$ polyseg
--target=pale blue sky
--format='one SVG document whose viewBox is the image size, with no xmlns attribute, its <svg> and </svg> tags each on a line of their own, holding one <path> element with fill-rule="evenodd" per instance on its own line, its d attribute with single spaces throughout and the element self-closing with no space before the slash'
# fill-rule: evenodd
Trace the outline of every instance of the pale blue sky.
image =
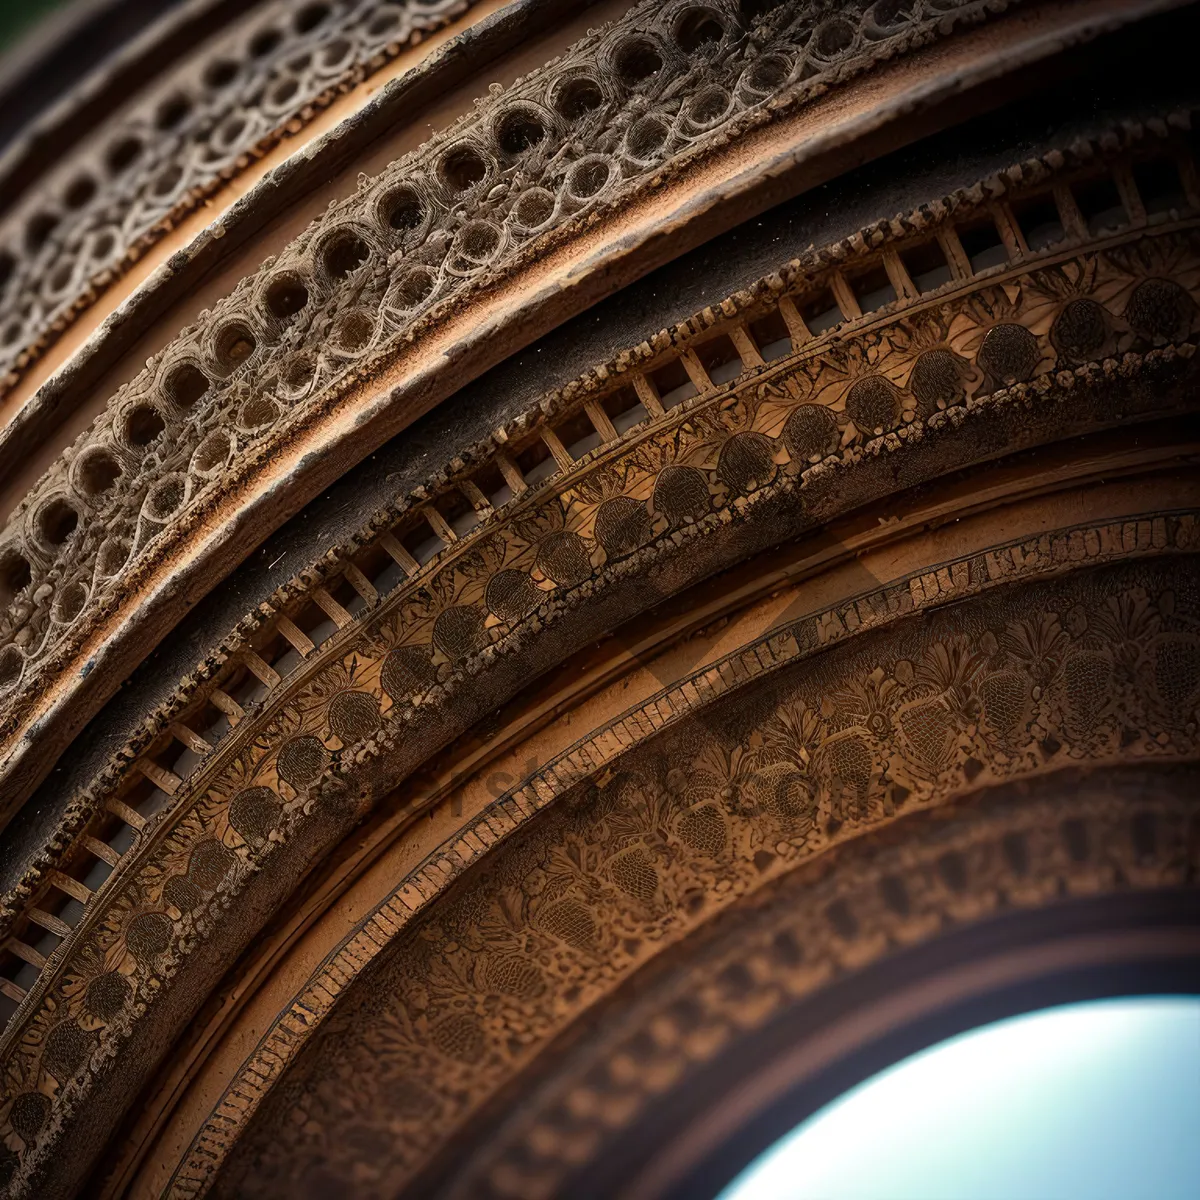
<svg viewBox="0 0 1200 1200">
<path fill-rule="evenodd" d="M 1045 1010 L 982 1027 L 902 1061 L 828 1105 L 762 1155 L 720 1195 L 719 1200 L 1197 1200 L 1200 1196 L 1200 997 L 1151 997 L 1099 1001 Z"/>
</svg>

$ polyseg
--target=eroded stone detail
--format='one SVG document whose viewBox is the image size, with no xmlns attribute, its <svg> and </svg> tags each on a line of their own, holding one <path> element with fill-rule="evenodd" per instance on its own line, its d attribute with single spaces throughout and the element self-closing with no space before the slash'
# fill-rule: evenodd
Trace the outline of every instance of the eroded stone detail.
<svg viewBox="0 0 1200 1200">
<path fill-rule="evenodd" d="M 348 0 L 321 0 L 299 5 L 290 1 L 263 6 L 153 85 L 89 135 L 90 147 L 53 172 L 0 223 L 0 395 L 14 386 L 25 369 L 86 306 L 181 219 L 284 137 L 298 133 L 319 110 L 411 45 L 468 9 L 472 0 L 396 0 L 363 4 Z"/>
<path fill-rule="evenodd" d="M 1115 309 L 1164 258 L 1181 271 L 1191 234 L 1174 234 L 1083 256 L 922 307 L 911 319 L 875 324 L 855 338 L 817 344 L 753 373 L 733 387 L 733 403 L 719 391 L 676 410 L 603 454 L 590 456 L 571 474 L 515 512 L 509 524 L 483 528 L 439 559 L 434 571 L 403 587 L 313 651 L 244 728 L 230 732 L 186 781 L 179 780 L 162 819 L 184 828 L 190 811 L 224 812 L 249 855 L 267 850 L 290 797 L 310 810 L 325 784 L 354 778 L 362 764 L 414 730 L 468 678 L 524 646 L 548 624 L 571 614 L 571 598 L 643 569 L 657 557 L 746 518 L 771 495 L 800 499 L 825 476 L 920 442 L 926 429 L 949 428 L 994 405 L 1061 404 L 1062 388 L 1110 374 L 1109 367 L 1054 374 L 1051 348 L 1040 349 L 1039 384 L 969 398 L 985 377 L 970 361 L 997 316 L 1027 320 L 1043 336 L 1084 280 Z M 902 411 L 896 432 L 813 465 L 789 460 L 788 431 L 797 413 L 819 410 L 839 429 L 850 394 L 865 379 L 882 380 Z M 917 421 L 913 378 L 929 353 L 951 356 L 964 401 Z M 1068 557 L 1190 547 L 1190 527 L 1164 528 L 1148 540 L 1114 535 L 1087 548 L 1072 545 Z M 729 443 L 751 435 L 772 451 L 747 494 L 729 487 Z M 604 509 L 621 501 L 627 522 L 634 511 L 638 552 L 605 544 L 595 532 Z M 125 757 L 77 811 L 83 820 L 123 797 L 131 779 Z M 679 514 L 663 501 L 661 482 L 672 470 L 698 482 L 697 511 Z M 11 899 L 5 917 L 8 931 L 30 903 L 41 865 Z M 177 900 L 194 899 L 190 882 L 175 884 Z M 1128 374 L 1138 360 L 1128 353 L 1119 371 Z M 178 714 L 178 707 L 159 721 L 160 729 Z M 150 759 L 154 779 L 167 778 Z"/>
</svg>

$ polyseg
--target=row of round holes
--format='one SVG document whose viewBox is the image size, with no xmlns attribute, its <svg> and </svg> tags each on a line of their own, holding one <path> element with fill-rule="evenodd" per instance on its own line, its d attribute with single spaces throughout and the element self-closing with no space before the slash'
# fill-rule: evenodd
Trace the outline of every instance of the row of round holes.
<svg viewBox="0 0 1200 1200">
<path fill-rule="evenodd" d="M 497 140 L 506 153 L 517 155 L 541 141 L 547 133 L 537 118 L 526 111 L 515 110 L 498 123 L 495 131 Z M 662 62 L 650 42 L 635 37 L 618 52 L 619 71 L 630 86 L 636 86 L 661 70 Z M 486 165 L 475 151 L 465 148 L 447 155 L 440 172 L 453 193 L 465 191 L 486 176 Z M 676 24 L 677 38 L 685 49 L 692 51 L 719 40 L 725 32 L 708 10 L 698 9 L 684 14 Z M 584 77 L 569 81 L 555 98 L 556 108 L 569 120 L 576 120 L 601 102 L 602 94 L 594 80 Z M 406 198 L 392 207 L 390 223 L 396 229 L 414 227 L 422 217 L 419 200 L 410 192 Z M 57 217 L 39 216 L 35 240 L 42 243 L 57 224 Z M 592 170 L 576 189 L 582 197 L 593 194 L 603 185 L 604 179 L 594 179 Z M 0 254 L 0 288 L 11 273 L 15 264 L 10 255 Z M 297 310 L 289 299 L 279 316 L 291 315 Z M 86 202 L 87 195 L 81 191 L 76 197 L 80 203 Z M 364 247 L 357 252 L 358 261 L 366 257 Z M 167 182 L 177 183 L 177 171 Z M 83 179 L 82 184 L 92 188 L 90 181 Z M 335 277 L 345 273 L 334 270 Z"/>
<path fill-rule="evenodd" d="M 515 158 L 544 140 L 548 131 L 536 115 L 518 106 L 497 119 L 492 131 L 503 152 Z M 438 173 L 452 197 L 463 194 L 486 178 L 489 166 L 479 152 L 467 145 L 451 149 L 439 163 Z M 569 121 L 575 122 L 602 102 L 600 84 L 585 75 L 569 79 L 554 95 L 555 108 Z M 332 237 L 322 253 L 325 270 L 335 279 L 342 278 L 365 261 L 370 250 L 357 235 L 348 232 Z M 395 231 L 418 229 L 425 217 L 425 207 L 415 189 L 401 183 L 383 202 L 387 223 Z M 618 64 L 624 64 L 623 78 L 634 87 L 660 71 L 663 62 L 649 42 L 635 36 L 617 52 Z M 301 310 L 308 303 L 307 287 L 290 272 L 268 287 L 265 303 L 274 316 L 285 320 Z M 686 49 L 693 50 L 720 39 L 725 32 L 705 8 L 685 13 L 677 24 L 677 34 Z M 607 179 L 595 177 L 595 164 L 588 164 L 587 179 L 580 179 L 580 196 L 595 194 Z"/>
<path fill-rule="evenodd" d="M 633 37 L 617 53 L 617 72 L 628 86 L 636 87 L 658 73 L 663 62 L 654 46 L 644 38 Z M 721 40 L 725 31 L 710 9 L 700 8 L 687 11 L 675 22 L 675 39 L 686 52 L 693 53 Z M 517 154 L 544 139 L 545 129 L 533 117 L 518 112 L 511 114 L 507 125 L 496 129 L 497 140 L 506 153 Z M 569 120 L 575 120 L 600 103 L 602 93 L 595 81 L 584 77 L 570 81 L 555 99 L 557 109 Z M 459 192 L 479 181 L 486 173 L 486 165 L 469 149 L 447 157 L 442 173 L 454 192 Z M 58 217 L 41 213 L 30 223 L 27 239 L 32 250 L 42 246 L 57 225 Z M 296 15 L 297 32 L 309 32 L 329 16 L 327 6 L 313 5 Z M 82 207 L 95 191 L 95 183 L 84 176 L 69 187 L 66 198 L 69 207 Z M 131 140 L 118 146 L 111 161 L 114 170 L 123 170 L 140 153 L 140 145 Z M 751 21 L 765 9 L 776 6 L 771 0 L 761 4 L 748 0 L 742 6 L 744 15 Z M 10 254 L 0 252 L 0 288 L 4 285 L 16 265 Z M 414 213 L 394 208 L 391 222 L 394 228 L 410 227 Z M 186 101 L 181 96 L 164 111 L 178 121 L 186 114 Z M 280 36 L 276 30 L 266 30 L 259 36 L 275 35 L 274 43 L 258 42 L 258 54 L 268 53 Z M 592 181 L 582 194 L 593 194 L 603 182 Z M 177 182 L 176 174 L 168 182 Z"/>
<path fill-rule="evenodd" d="M 142 141 L 133 134 L 116 139 L 105 152 L 105 162 L 113 178 L 123 174 L 140 156 L 144 147 Z M 53 213 L 39 212 L 29 219 L 24 233 L 27 252 L 35 253 L 43 247 L 58 226 L 60 218 Z M 162 103 L 156 115 L 156 126 L 165 132 L 177 127 L 188 115 L 192 104 L 184 94 L 177 93 Z M 68 184 L 62 196 L 62 203 L 67 210 L 81 210 L 97 194 L 97 181 L 89 175 L 81 175 Z M 331 10 L 324 4 L 314 4 L 302 9 L 293 19 L 293 28 L 301 35 L 311 32 L 327 19 Z M 209 65 L 204 76 L 205 83 L 213 89 L 224 88 L 235 78 L 239 68 L 230 59 L 218 59 Z M 250 55 L 261 58 L 279 45 L 284 36 L 277 28 L 269 27 L 258 32 L 249 43 Z M 0 289 L 4 286 L 15 267 L 15 260 L 10 252 L 0 250 Z"/>
<path fill-rule="evenodd" d="M 639 87 L 662 70 L 663 60 L 649 40 L 634 36 L 616 54 L 617 75 L 631 88 Z M 720 41 L 726 32 L 710 9 L 700 8 L 684 12 L 675 24 L 674 38 L 686 53 L 692 54 Z M 600 103 L 601 91 L 595 82 L 586 78 L 575 81 L 555 103 L 562 115 L 573 121 Z M 141 153 L 142 143 L 133 136 L 118 140 L 108 151 L 107 162 L 114 177 L 127 169 Z M 30 219 L 26 232 L 26 246 L 31 253 L 41 249 L 59 223 L 58 216 L 41 212 Z M 177 93 L 159 108 L 157 126 L 165 131 L 177 126 L 191 109 L 186 97 Z M 69 185 L 62 200 L 68 209 L 83 208 L 96 192 L 97 186 L 92 178 L 83 175 Z M 326 19 L 330 10 L 324 5 L 312 5 L 298 13 L 293 23 L 298 33 L 309 33 Z M 209 68 L 204 80 L 214 88 L 228 86 L 238 69 L 230 60 L 216 60 Z M 283 37 L 277 29 L 269 28 L 257 34 L 250 44 L 251 53 L 258 56 L 271 52 Z M 0 288 L 16 266 L 10 254 L 0 251 Z M 515 153 L 544 138 L 545 130 L 539 128 L 532 140 L 519 145 L 517 150 L 509 150 L 503 137 L 497 138 L 508 153 Z M 747 0 L 742 9 L 752 18 L 763 5 Z M 512 135 L 519 142 L 524 134 L 518 130 Z"/>
<path fill-rule="evenodd" d="M 648 39 L 634 35 L 615 52 L 619 73 L 628 86 L 637 86 L 660 71 L 663 61 Z M 497 119 L 494 136 L 506 153 L 518 155 L 544 139 L 547 130 L 526 110 L 516 109 Z M 720 40 L 726 32 L 709 9 L 701 8 L 687 10 L 675 23 L 675 38 L 686 51 L 693 52 Z M 471 147 L 461 147 L 446 154 L 439 172 L 455 195 L 469 189 L 486 176 L 487 164 Z M 347 233 L 329 240 L 322 256 L 327 271 L 335 279 L 344 277 L 366 260 L 370 250 L 355 234 Z M 600 85 L 585 76 L 572 79 L 555 96 L 556 107 L 568 120 L 576 120 L 602 101 Z M 78 525 L 78 515 L 65 500 L 55 499 L 38 514 L 39 530 L 50 545 L 62 545 Z M 267 289 L 267 306 L 275 316 L 284 319 L 300 311 L 308 302 L 308 291 L 300 280 L 289 274 Z M 257 345 L 251 330 L 236 321 L 217 335 L 217 358 L 229 370 L 247 359 Z M 181 408 L 189 408 L 208 390 L 209 380 L 195 367 L 185 363 L 167 379 L 167 396 Z M 92 451 L 79 475 L 89 494 L 100 494 L 109 489 L 121 473 L 119 465 L 105 450 Z M 148 446 L 166 427 L 156 408 L 149 404 L 135 407 L 126 418 L 125 436 L 132 446 Z M 424 218 L 423 208 L 414 190 L 401 187 L 392 195 L 388 223 L 395 229 L 414 228 Z M 28 582 L 29 564 L 19 554 L 12 570 L 0 565 L 0 601 L 15 594 Z M 305 27 L 312 30 L 329 12 L 322 6 L 313 6 L 307 13 L 324 12 Z M 745 3 L 742 10 L 756 13 L 775 4 Z"/>
</svg>

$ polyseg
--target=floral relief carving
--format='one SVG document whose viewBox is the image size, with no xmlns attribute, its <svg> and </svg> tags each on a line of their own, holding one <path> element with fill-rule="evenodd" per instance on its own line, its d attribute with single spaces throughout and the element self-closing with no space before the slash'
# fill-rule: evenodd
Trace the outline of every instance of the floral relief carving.
<svg viewBox="0 0 1200 1200">
<path fill-rule="evenodd" d="M 664 537 L 681 526 L 698 534 L 726 508 L 754 498 L 729 491 L 715 450 L 722 421 L 760 423 L 757 434 L 788 429 L 787 403 L 823 393 L 835 422 L 844 419 L 844 401 L 857 381 L 842 365 L 842 347 L 832 343 L 816 355 L 798 354 L 746 379 L 726 394 L 674 410 L 670 422 L 621 444 L 621 455 L 584 462 L 579 479 L 566 477 L 561 495 L 537 496 L 508 527 L 481 530 L 481 535 L 342 632 L 289 679 L 244 732 L 234 731 L 200 766 L 172 802 L 171 829 L 158 843 L 163 849 L 129 872 L 129 891 L 106 893 L 108 908 L 95 917 L 108 930 L 103 973 L 155 970 L 175 920 L 204 937 L 224 904 L 298 824 L 317 814 L 329 771 L 368 759 L 421 722 L 431 701 L 452 691 L 466 667 L 477 671 L 484 655 L 502 652 L 507 638 L 537 629 L 548 617 L 539 598 L 581 585 L 570 572 L 594 571 L 625 560 L 596 534 L 603 504 L 628 499 L 645 518 L 639 523 L 622 514 L 631 541 Z M 887 721 L 900 732 L 902 756 L 911 769 L 933 769 L 958 754 L 957 679 L 974 661 L 960 648 L 924 666 L 901 712 L 885 708 L 899 680 L 869 677 L 843 706 L 857 718 L 832 734 L 818 756 L 844 821 L 863 810 L 870 746 Z M 1063 542 L 1070 560 L 1190 548 L 1193 524 L 1165 517 L 1144 533 L 1073 534 Z M 908 389 L 929 335 L 910 339 L 900 323 L 868 330 L 865 342 L 890 364 L 889 386 Z M 1030 699 L 1007 667 L 983 688 L 984 723 L 997 734 L 1019 727 Z M 816 819 L 805 786 L 780 763 L 755 783 L 762 804 L 802 824 Z M 655 488 L 678 454 L 701 481 L 709 512 L 680 515 L 655 499 Z M 763 488 L 790 486 L 830 468 L 828 460 L 806 467 L 792 461 L 785 434 Z M 228 863 L 219 888 L 202 883 L 208 876 L 191 863 L 197 842 L 223 847 L 209 852 Z M 718 811 L 706 808 L 682 821 L 694 841 L 720 843 Z M 634 853 L 615 870 L 632 887 L 648 891 L 654 863 Z M 964 304 L 972 304 L 973 330 L 983 328 L 973 294 L 927 310 L 948 329 Z M 1098 717 L 1064 700 L 1064 712 L 1075 714 L 1071 734 L 1079 742 Z M 1068 671 L 1097 680 L 1105 665 L 1090 652 Z M 86 953 L 69 970 L 91 979 L 98 969 Z M 573 906 L 554 908 L 558 920 L 584 927 Z M 981 375 L 968 363 L 959 376 L 967 387 Z M 119 930 L 137 920 L 132 949 Z M 811 728 L 816 716 L 796 714 L 797 728 Z M 963 578 L 976 588 L 988 580 L 968 570 Z M 926 419 L 934 423 L 954 413 L 953 406 Z M 1043 307 L 1040 330 L 1057 318 Z M 577 545 L 553 540 L 569 533 Z M 1032 546 L 1027 564 L 1043 553 Z"/>
<path fill-rule="evenodd" d="M 671 4 L 643 3 L 554 62 L 480 104 L 476 111 L 359 187 L 206 313 L 111 398 L 103 414 L 21 503 L 0 535 L 0 728 L 11 734 L 42 678 L 81 641 L 165 547 L 286 437 L 462 301 L 652 183 L 658 174 L 715 151 L 725 140 L 881 60 L 988 15 L 987 0 L 925 1 L 902 13 L 890 4 L 852 4 L 836 19 L 805 3 L 770 6 L 748 22 L 731 0 L 702 7 L 681 0 Z M 719 95 L 725 105 L 699 122 L 690 97 Z M 821 35 L 831 19 L 844 34 L 830 40 Z"/>
<path fill-rule="evenodd" d="M 460 688 L 622 572 L 639 570 L 673 547 L 695 544 L 770 497 L 804 497 L 821 480 L 1003 406 L 1060 405 L 1098 380 L 1189 361 L 1193 311 L 1171 290 L 1158 288 L 1141 313 L 1134 301 L 1165 263 L 1193 289 L 1194 231 L 1174 226 L 1115 238 L 1103 249 L 1063 252 L 1055 263 L 1015 268 L 880 314 L 852 330 L 805 345 L 676 407 L 593 453 L 454 545 L 411 581 L 339 625 L 333 637 L 307 654 L 187 777 L 88 913 L 86 929 L 40 978 L 4 1037 L 13 1178 L 31 1179 L 62 1121 L 194 948 L 228 918 L 229 905 L 278 850 L 325 817 L 329 797 L 347 799 L 373 768 Z M 1112 680 L 1145 677 L 1147 658 L 1111 659 L 1116 638 L 1161 637 L 1161 692 L 1194 704 L 1192 609 L 1171 615 L 1153 593 L 1149 624 L 1145 604 L 1087 616 L 1086 637 L 1069 611 L 1051 628 L 994 634 L 995 645 L 949 639 L 929 656 L 870 671 L 764 726 L 763 744 L 728 749 L 729 760 L 705 768 L 730 796 L 695 800 L 682 812 L 668 786 L 648 808 L 620 816 L 619 853 L 550 871 L 537 927 L 558 945 L 591 947 L 602 934 L 587 910 L 595 880 L 648 908 L 688 901 L 672 882 L 673 853 L 728 855 L 738 846 L 735 817 L 745 807 L 780 838 L 829 837 L 830 826 L 873 819 L 878 748 L 889 738 L 892 810 L 912 783 L 967 761 L 1029 771 L 1058 754 L 1087 754 L 1112 742 L 1111 712 L 1087 705 Z M 906 582 L 852 614 L 829 614 L 770 640 L 779 665 L 883 619 L 1059 565 L 1195 549 L 1195 523 L 1191 515 L 1169 514 L 1131 524 L 1070 531 L 1013 553 L 945 568 L 948 584 Z M 1062 315 L 1084 295 L 1062 291 L 1058 279 L 1083 280 L 1101 295 L 1113 359 L 1065 370 L 1059 358 Z M 1028 379 L 997 387 L 997 358 L 980 360 L 988 335 L 1019 324 L 1038 348 Z M 1041 671 L 1067 637 L 1078 655 L 1054 676 L 1030 686 L 1018 663 L 1022 652 Z M 454 1013 L 437 1037 L 469 1056 L 480 1046 L 465 1013 Z M 825 413 L 827 441 L 805 455 L 797 414 Z M 856 416 L 879 408 L 879 395 L 894 427 L 881 435 L 858 431 Z M 88 801 L 89 813 L 119 795 L 125 758 Z M 534 976 L 511 961 L 491 975 L 535 991 Z M 1176 755 L 1195 731 L 1161 728 L 1163 755 Z M 33 1130 L 37 1094 L 52 1102 L 37 1135 Z M 1056 723 L 1043 729 L 1034 718 L 1052 700 Z M 19 919 L 24 897 L 16 896 L 3 918 Z M 853 389 L 882 379 L 873 395 Z"/>
<path fill-rule="evenodd" d="M 1190 886 L 1198 863 L 1188 837 L 1196 818 L 1194 769 L 1175 772 L 1056 773 L 1036 786 L 987 788 L 939 811 L 933 821 L 917 816 L 858 840 L 774 881 L 731 912 L 722 929 L 702 930 L 687 943 L 691 957 L 684 967 L 664 970 L 634 998 L 620 997 L 591 1018 L 591 1037 L 538 1060 L 539 1078 L 521 1077 L 528 1103 L 518 1108 L 492 1103 L 487 1133 L 475 1129 L 469 1154 L 459 1145 L 442 1160 L 440 1195 L 459 1198 L 542 1197 L 583 1194 L 579 1184 L 606 1161 L 621 1161 L 622 1141 L 650 1119 L 667 1094 L 712 1084 L 700 1073 L 717 1058 L 738 1053 L 739 1042 L 823 987 L 895 952 L 981 920 L 1053 906 L 1065 899 Z M 401 1194 L 421 1195 L 422 1180 Z"/>
<path fill-rule="evenodd" d="M 216 1195 L 293 1195 L 314 1180 L 355 1186 L 364 1195 L 394 1195 L 479 1105 L 557 1033 L 657 952 L 730 905 L 862 832 L 984 786 L 1097 763 L 1195 760 L 1200 700 L 1200 617 L 1190 565 L 1165 561 L 1101 569 L 993 594 L 862 636 L 758 681 L 736 701 L 701 709 L 558 792 L 554 808 L 510 838 L 475 869 L 461 868 L 462 885 L 396 933 L 363 982 L 329 1012 L 338 1052 L 328 1055 L 319 1036 L 275 1085 L 214 1189 Z M 516 1195 L 548 1194 L 531 1175 Z M 411 1083 L 421 1103 L 397 1101 Z M 801 645 L 809 635 L 796 627 L 788 632 Z M 563 778 L 551 762 L 540 776 Z"/>
</svg>

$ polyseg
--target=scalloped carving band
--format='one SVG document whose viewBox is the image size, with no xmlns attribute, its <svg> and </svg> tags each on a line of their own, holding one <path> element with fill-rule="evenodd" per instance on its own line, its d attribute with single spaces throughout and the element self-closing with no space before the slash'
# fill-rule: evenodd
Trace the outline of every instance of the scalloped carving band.
<svg viewBox="0 0 1200 1200">
<path fill-rule="evenodd" d="M 654 190 L 668 172 L 676 174 L 851 77 L 1004 7 L 989 0 L 922 0 L 910 14 L 887 4 L 865 6 L 856 21 L 788 3 L 764 9 L 748 26 L 731 0 L 702 5 L 676 0 L 672 4 L 643 3 L 551 65 L 532 73 L 336 204 L 280 255 L 266 262 L 111 398 L 104 413 L 19 506 L 0 538 L 0 734 L 8 742 L 7 760 L 19 757 L 18 731 L 31 720 L 36 700 L 84 644 L 93 643 L 158 562 L 203 527 L 206 514 L 350 387 L 377 376 L 384 363 L 437 325 L 449 311 L 613 211 Z"/>
</svg>

